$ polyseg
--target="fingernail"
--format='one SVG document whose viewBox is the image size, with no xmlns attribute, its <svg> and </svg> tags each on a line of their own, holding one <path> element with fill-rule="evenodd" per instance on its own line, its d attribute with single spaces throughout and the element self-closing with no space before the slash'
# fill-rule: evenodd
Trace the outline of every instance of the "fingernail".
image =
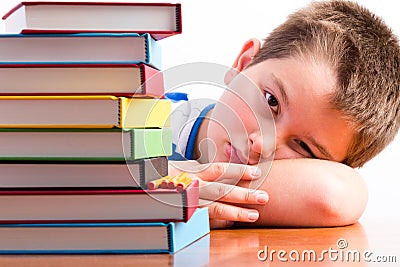
<svg viewBox="0 0 400 267">
<path fill-rule="evenodd" d="M 248 219 L 251 221 L 255 221 L 257 220 L 259 216 L 258 212 L 254 211 L 250 211 L 248 214 Z"/>
<path fill-rule="evenodd" d="M 268 199 L 268 195 L 265 193 L 260 193 L 256 195 L 255 199 L 258 203 L 262 204 L 267 203 Z"/>
<path fill-rule="evenodd" d="M 226 227 L 232 227 L 234 223 L 233 221 L 226 221 Z"/>
<path fill-rule="evenodd" d="M 255 178 L 259 177 L 261 174 L 261 170 L 257 167 L 252 167 L 251 170 L 250 175 Z"/>
</svg>

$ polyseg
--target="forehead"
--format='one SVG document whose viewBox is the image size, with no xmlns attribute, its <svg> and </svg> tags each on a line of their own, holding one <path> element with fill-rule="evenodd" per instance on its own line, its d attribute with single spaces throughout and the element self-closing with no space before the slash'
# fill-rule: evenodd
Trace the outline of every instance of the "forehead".
<svg viewBox="0 0 400 267">
<path fill-rule="evenodd" d="M 280 81 L 287 89 L 306 92 L 315 96 L 321 97 L 330 102 L 329 99 L 335 92 L 337 88 L 337 75 L 331 66 L 323 59 L 319 57 L 310 55 L 303 55 L 286 58 L 276 59 L 268 59 L 249 68 L 246 72 L 252 79 L 263 80 L 263 79 L 268 82 Z"/>
</svg>

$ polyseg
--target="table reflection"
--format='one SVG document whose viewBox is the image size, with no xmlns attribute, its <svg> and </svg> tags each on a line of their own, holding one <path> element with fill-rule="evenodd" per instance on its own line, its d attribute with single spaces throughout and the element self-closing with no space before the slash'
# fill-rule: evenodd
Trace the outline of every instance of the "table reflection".
<svg viewBox="0 0 400 267">
<path fill-rule="evenodd" d="M 344 227 L 324 228 L 272 229 L 241 229 L 217 231 L 213 231 L 211 235 L 210 266 L 218 266 L 294 266 L 368 266 L 363 258 L 365 253 L 368 253 L 368 243 L 366 233 L 362 225 L 358 223 L 353 225 Z"/>
</svg>

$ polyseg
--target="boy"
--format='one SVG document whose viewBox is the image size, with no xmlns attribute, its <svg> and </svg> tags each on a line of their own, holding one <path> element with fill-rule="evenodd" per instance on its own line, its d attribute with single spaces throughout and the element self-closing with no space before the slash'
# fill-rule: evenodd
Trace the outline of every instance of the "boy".
<svg viewBox="0 0 400 267">
<path fill-rule="evenodd" d="M 202 181 L 201 198 L 212 202 L 204 204 L 209 206 L 212 228 L 221 228 L 232 225 L 234 221 L 251 222 L 255 225 L 294 226 L 339 226 L 356 222 L 364 210 L 367 200 L 367 190 L 362 178 L 351 167 L 360 167 L 378 153 L 392 141 L 398 130 L 400 122 L 400 64 L 399 59 L 400 51 L 397 39 L 386 25 L 367 10 L 355 3 L 343 1 L 328 1 L 313 4 L 293 14 L 267 37 L 262 47 L 258 40 L 253 39 L 246 42 L 233 65 L 233 69 L 226 74 L 225 81 L 228 87 L 216 104 L 203 107 L 189 134 L 188 148 L 194 148 L 183 156 L 193 161 L 170 163 L 170 172 L 174 175 L 179 169 L 192 170 L 192 175 Z M 235 187 L 226 183 L 234 183 L 239 178 L 243 179 Z M 262 190 L 246 189 L 255 186 Z"/>
</svg>

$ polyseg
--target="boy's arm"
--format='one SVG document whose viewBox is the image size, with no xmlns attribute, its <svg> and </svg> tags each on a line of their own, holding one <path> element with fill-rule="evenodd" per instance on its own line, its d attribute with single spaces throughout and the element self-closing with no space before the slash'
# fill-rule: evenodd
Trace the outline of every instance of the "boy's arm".
<svg viewBox="0 0 400 267">
<path fill-rule="evenodd" d="M 365 208 L 367 200 L 367 188 L 361 176 L 354 170 L 342 164 L 328 161 L 308 159 L 275 160 L 267 177 L 263 178 L 269 170 L 269 163 L 259 164 L 263 176 L 257 179 L 252 178 L 251 174 L 254 170 L 254 166 L 225 163 L 200 164 L 194 161 L 170 163 L 169 174 L 176 175 L 182 170 L 197 168 L 195 177 L 210 185 L 200 187 L 200 194 L 204 200 L 219 199 L 219 201 L 208 203 L 212 228 L 223 228 L 229 225 L 226 220 L 240 222 L 250 222 L 249 215 L 252 214 L 256 215 L 256 222 L 246 226 L 340 226 L 354 223 L 358 220 Z M 269 198 L 267 204 L 265 198 L 260 202 L 258 198 L 264 191 L 268 192 Z M 221 182 L 240 185 L 233 186 Z M 216 180 L 220 182 L 211 182 Z"/>
<path fill-rule="evenodd" d="M 362 214 L 366 205 L 368 196 L 366 184 L 357 171 L 345 165 L 338 163 L 329 161 L 312 159 L 289 159 L 274 161 L 267 178 L 263 180 L 258 189 L 267 191 L 269 195 L 269 200 L 267 204 L 263 206 L 248 206 L 259 210 L 260 215 L 255 225 L 272 226 L 339 226 L 351 224 L 356 222 Z M 241 181 L 238 185 L 249 187 L 249 181 Z"/>
</svg>

